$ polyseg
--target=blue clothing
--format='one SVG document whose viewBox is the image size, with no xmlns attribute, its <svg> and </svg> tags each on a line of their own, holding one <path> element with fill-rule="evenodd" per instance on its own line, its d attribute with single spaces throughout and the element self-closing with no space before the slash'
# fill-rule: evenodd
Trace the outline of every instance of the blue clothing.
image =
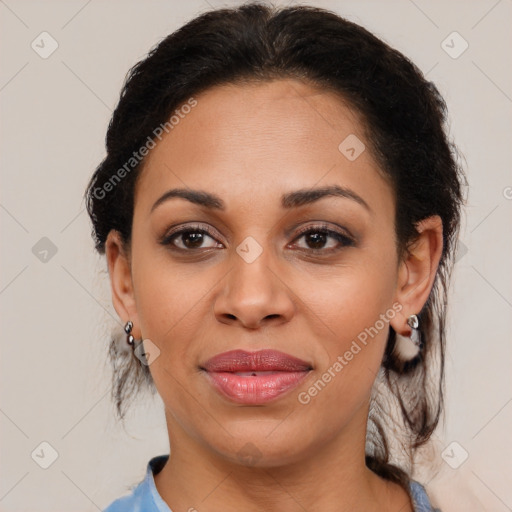
<svg viewBox="0 0 512 512">
<path fill-rule="evenodd" d="M 161 455 L 153 458 L 148 463 L 144 480 L 136 485 L 129 495 L 121 497 L 112 502 L 103 512 L 173 512 L 163 500 L 155 487 L 154 477 L 163 467 L 168 459 L 169 455 Z M 409 485 L 410 493 L 415 512 L 440 512 L 436 509 L 433 509 L 423 486 L 417 482 L 411 481 Z"/>
</svg>

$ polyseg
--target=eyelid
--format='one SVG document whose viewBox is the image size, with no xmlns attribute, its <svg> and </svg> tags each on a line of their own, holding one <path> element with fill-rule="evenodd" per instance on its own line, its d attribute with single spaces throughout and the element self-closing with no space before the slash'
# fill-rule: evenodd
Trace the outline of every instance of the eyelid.
<svg viewBox="0 0 512 512">
<path fill-rule="evenodd" d="M 296 239 L 302 235 L 311 231 L 323 231 L 329 233 L 334 233 L 340 236 L 342 236 L 354 243 L 356 242 L 356 238 L 345 228 L 338 226 L 338 229 L 335 229 L 329 224 L 324 221 L 317 221 L 316 220 L 317 224 L 308 225 L 301 228 L 297 231 L 295 239 Z"/>
</svg>

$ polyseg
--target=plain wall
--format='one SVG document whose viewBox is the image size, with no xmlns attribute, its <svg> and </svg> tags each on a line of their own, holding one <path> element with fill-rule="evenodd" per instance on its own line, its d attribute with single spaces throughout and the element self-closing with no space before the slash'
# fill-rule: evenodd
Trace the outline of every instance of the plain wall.
<svg viewBox="0 0 512 512">
<path fill-rule="evenodd" d="M 95 254 L 82 196 L 91 173 L 104 156 L 104 135 L 127 71 L 161 39 L 199 13 L 223 5 L 236 5 L 240 2 L 194 1 L 32 1 L 6 0 L 0 3 L 0 120 L 1 137 L 0 254 L 1 359 L 0 374 L 0 511 L 93 511 L 101 509 L 143 477 L 149 458 L 169 451 L 161 399 L 144 397 L 134 406 L 124 431 L 114 420 L 113 407 L 109 399 L 110 369 L 106 361 L 109 330 L 120 324 L 111 303 L 104 260 Z M 512 73 L 510 63 L 512 1 L 335 1 L 313 2 L 361 24 L 412 59 L 434 81 L 447 101 L 450 115 L 450 132 L 466 160 L 469 186 L 468 202 L 461 230 L 462 249 L 454 271 L 448 330 L 446 424 L 435 435 L 437 451 L 425 484 L 444 511 L 512 510 L 511 464 L 512 384 L 512 307 L 511 234 L 512 206 L 511 141 Z M 56 51 L 44 60 L 30 45 L 45 30 L 59 43 Z M 441 44 L 455 30 L 470 44 L 457 59 L 447 54 Z M 42 469 L 30 456 L 49 443 L 59 456 L 48 469 Z M 439 455 L 447 446 L 450 457 L 460 457 L 461 447 L 469 458 L 455 470 Z M 456 52 L 462 40 L 450 44 Z"/>
</svg>

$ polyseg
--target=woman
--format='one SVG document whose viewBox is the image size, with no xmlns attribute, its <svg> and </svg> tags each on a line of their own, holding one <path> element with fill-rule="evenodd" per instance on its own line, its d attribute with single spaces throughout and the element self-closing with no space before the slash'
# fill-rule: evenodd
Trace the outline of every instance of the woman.
<svg viewBox="0 0 512 512">
<path fill-rule="evenodd" d="M 435 86 L 407 59 L 361 27 L 327 11 L 311 7 L 274 8 L 251 3 L 238 8 L 211 11 L 196 18 L 162 41 L 129 75 L 107 132 L 107 155 L 87 186 L 87 203 L 97 250 L 106 255 L 114 306 L 125 327 L 126 340 L 112 340 L 110 354 L 115 368 L 113 394 L 121 419 L 126 399 L 144 384 L 157 391 L 164 402 L 171 454 L 150 459 L 145 478 L 130 494 L 113 502 L 106 510 L 211 511 L 223 510 L 434 511 L 424 487 L 412 478 L 414 450 L 428 441 L 440 418 L 442 403 L 446 295 L 459 226 L 463 174 L 456 161 L 456 150 L 444 132 L 446 106 Z"/>
</svg>

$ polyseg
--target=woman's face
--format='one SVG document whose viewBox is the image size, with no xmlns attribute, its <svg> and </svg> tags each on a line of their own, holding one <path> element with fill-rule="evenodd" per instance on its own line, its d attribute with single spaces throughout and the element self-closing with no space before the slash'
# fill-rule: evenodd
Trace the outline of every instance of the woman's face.
<svg viewBox="0 0 512 512">
<path fill-rule="evenodd" d="M 360 120 L 336 96 L 290 79 L 270 83 L 216 87 L 194 98 L 197 103 L 150 152 L 136 188 L 130 264 L 133 302 L 125 300 L 126 314 L 135 323 L 134 334 L 145 339 L 148 352 L 156 345 L 160 351 L 149 367 L 165 406 L 171 440 L 185 439 L 209 453 L 246 464 L 275 465 L 296 461 L 347 438 L 364 442 L 370 392 L 380 366 L 389 329 L 389 322 L 403 306 L 396 302 L 399 272 L 395 242 L 393 193 L 370 154 Z M 272 352 L 251 359 L 251 353 L 263 350 L 278 351 L 303 361 L 304 366 Z M 246 351 L 245 357 L 227 354 L 217 366 L 210 358 L 234 350 Z M 160 199 L 174 189 L 197 194 L 195 201 L 173 193 Z"/>
</svg>

